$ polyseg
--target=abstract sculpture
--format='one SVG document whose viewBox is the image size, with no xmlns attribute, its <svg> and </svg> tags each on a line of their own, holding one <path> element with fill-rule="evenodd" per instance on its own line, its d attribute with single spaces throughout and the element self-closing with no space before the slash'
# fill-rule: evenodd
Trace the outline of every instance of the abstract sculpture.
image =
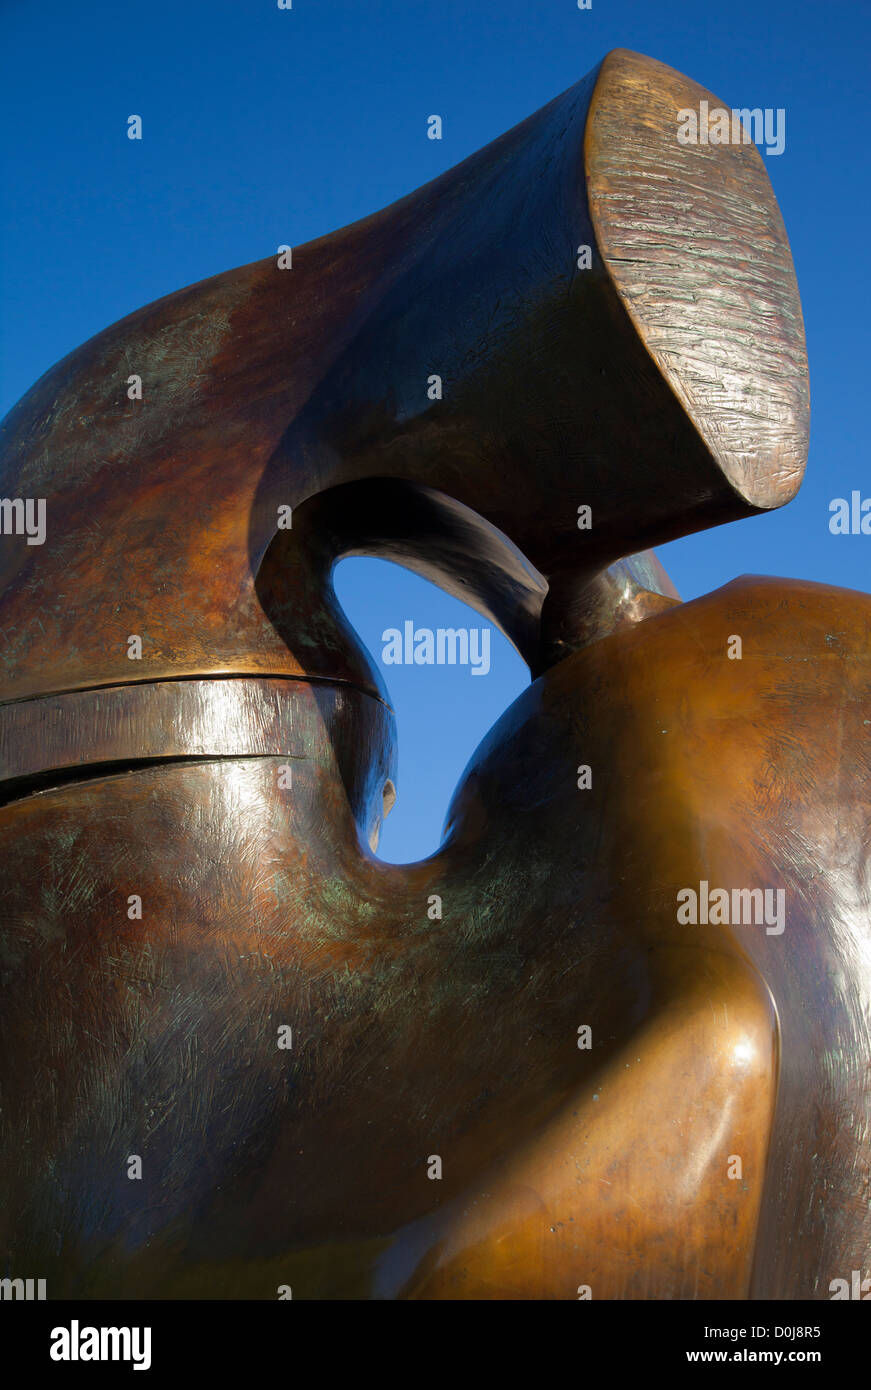
<svg viewBox="0 0 871 1390">
<path fill-rule="evenodd" d="M 681 145 L 677 114 L 711 95 L 659 62 L 618 50 L 575 87 L 461 165 L 379 214 L 292 252 L 292 270 L 269 258 L 175 293 L 109 328 L 43 376 L 3 424 L 1 488 L 10 519 L 44 499 L 45 545 L 10 526 L 1 541 L 0 1262 L 8 1274 L 46 1276 L 49 1297 L 348 1298 L 818 1298 L 868 1260 L 871 987 L 868 664 L 871 598 L 817 584 L 746 577 L 683 605 L 648 546 L 785 504 L 800 484 L 807 448 L 808 384 L 801 311 L 786 235 L 760 156 L 753 144 Z M 332 595 L 331 566 L 350 552 L 393 557 L 467 601 L 509 635 L 536 677 L 479 748 L 455 796 L 442 849 L 419 865 L 388 867 L 369 851 L 392 791 L 393 733 L 386 693 Z"/>
</svg>

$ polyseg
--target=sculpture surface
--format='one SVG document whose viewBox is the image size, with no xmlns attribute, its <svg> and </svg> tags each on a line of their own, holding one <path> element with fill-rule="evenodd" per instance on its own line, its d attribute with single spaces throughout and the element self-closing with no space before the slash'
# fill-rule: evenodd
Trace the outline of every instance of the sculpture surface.
<svg viewBox="0 0 871 1390">
<path fill-rule="evenodd" d="M 47 544 L 3 538 L 0 607 L 0 1116 L 1 1264 L 46 1274 L 51 1297 L 270 1298 L 285 1284 L 299 1298 L 615 1298 L 827 1298 L 831 1278 L 868 1264 L 871 944 L 868 927 L 870 598 L 814 583 L 746 577 L 684 605 L 648 547 L 785 504 L 799 488 L 807 452 L 808 382 L 801 309 L 785 229 L 754 145 L 681 146 L 676 114 L 711 95 L 661 63 L 618 49 L 583 81 L 464 163 L 383 212 L 294 251 L 292 272 L 271 259 L 222 274 L 145 307 L 79 348 L 38 382 L 2 425 L 2 496 L 46 499 Z M 388 867 L 371 853 L 395 772 L 392 716 L 382 683 L 337 605 L 329 576 L 337 558 L 360 552 L 399 560 L 471 604 L 511 638 L 536 678 L 482 743 L 457 791 L 440 852 L 416 866 Z M 150 384 L 138 403 L 124 391 L 131 369 Z M 744 636 L 740 668 L 726 654 L 732 634 Z M 141 1157 L 145 1181 L 128 1180 L 129 1156 Z"/>
</svg>

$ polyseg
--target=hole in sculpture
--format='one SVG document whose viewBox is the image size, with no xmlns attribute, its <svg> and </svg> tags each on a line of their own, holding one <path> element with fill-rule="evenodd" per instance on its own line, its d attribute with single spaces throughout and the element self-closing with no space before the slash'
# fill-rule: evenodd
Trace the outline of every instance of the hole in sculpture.
<svg viewBox="0 0 871 1390">
<path fill-rule="evenodd" d="M 334 589 L 348 620 L 367 649 L 385 684 L 396 716 L 398 755 L 397 787 L 388 782 L 384 790 L 385 820 L 381 828 L 377 857 L 391 863 L 411 863 L 437 851 L 448 806 L 466 765 L 484 735 L 531 680 L 526 664 L 494 624 L 423 578 L 389 561 L 365 557 L 350 557 L 339 562 L 333 574 Z"/>
</svg>

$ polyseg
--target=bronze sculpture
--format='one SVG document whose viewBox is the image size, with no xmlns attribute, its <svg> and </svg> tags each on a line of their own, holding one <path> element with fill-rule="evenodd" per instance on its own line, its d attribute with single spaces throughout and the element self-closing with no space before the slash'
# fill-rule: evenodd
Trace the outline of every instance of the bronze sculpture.
<svg viewBox="0 0 871 1390">
<path fill-rule="evenodd" d="M 745 578 L 685 605 L 646 546 L 784 504 L 799 488 L 807 447 L 807 369 L 800 306 L 786 235 L 759 153 L 752 144 L 686 147 L 675 141 L 676 113 L 710 95 L 661 63 L 617 50 L 582 82 L 475 156 L 387 210 L 295 251 L 287 271 L 273 257 L 168 296 L 100 334 L 41 379 L 3 424 L 3 496 L 45 499 L 49 545 L 3 538 L 0 1075 L 2 1259 L 47 1277 L 50 1296 L 378 1298 L 567 1298 L 828 1297 L 830 1280 L 867 1264 L 869 1077 L 867 662 L 870 598 L 810 583 Z M 406 869 L 382 865 L 370 853 L 393 775 L 391 716 L 382 685 L 333 598 L 329 571 L 349 552 L 398 558 L 469 602 L 510 636 L 537 678 L 482 744 L 458 790 L 440 853 Z M 680 920 L 680 893 L 708 901 L 720 888 L 760 910 L 752 922 Z M 744 637 L 743 663 L 728 659 L 732 636 Z"/>
</svg>

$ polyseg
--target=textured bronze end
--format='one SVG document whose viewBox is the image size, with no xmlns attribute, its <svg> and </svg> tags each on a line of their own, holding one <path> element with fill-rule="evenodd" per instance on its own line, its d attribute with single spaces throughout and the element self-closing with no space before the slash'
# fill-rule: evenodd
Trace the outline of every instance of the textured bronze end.
<svg viewBox="0 0 871 1390">
<path fill-rule="evenodd" d="M 700 118 L 699 143 L 679 143 L 680 112 L 731 109 L 695 82 L 656 60 L 623 49 L 611 52 L 603 62 L 590 106 L 585 136 L 585 157 L 591 218 L 605 265 L 642 339 L 734 489 L 754 507 L 774 508 L 792 499 L 800 485 L 807 456 L 809 424 L 808 368 L 800 300 L 788 239 L 761 154 L 730 118 L 730 139 L 738 133 L 743 143 L 700 143 L 706 130 Z"/>
</svg>

